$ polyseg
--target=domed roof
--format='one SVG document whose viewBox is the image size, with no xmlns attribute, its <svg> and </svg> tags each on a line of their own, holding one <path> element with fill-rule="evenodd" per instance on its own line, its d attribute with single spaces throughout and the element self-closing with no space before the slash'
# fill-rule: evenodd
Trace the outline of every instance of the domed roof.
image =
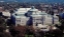
<svg viewBox="0 0 64 37">
<path fill-rule="evenodd" d="M 33 5 L 32 8 L 28 11 L 38 11 L 38 9 L 36 9 Z"/>
</svg>

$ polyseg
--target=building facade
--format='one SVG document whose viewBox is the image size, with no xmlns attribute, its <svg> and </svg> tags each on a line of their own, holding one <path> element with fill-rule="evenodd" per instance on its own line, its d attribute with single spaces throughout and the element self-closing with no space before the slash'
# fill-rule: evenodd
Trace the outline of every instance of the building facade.
<svg viewBox="0 0 64 37">
<path fill-rule="evenodd" d="M 52 19 L 51 15 L 47 14 L 46 11 L 40 11 L 37 9 L 33 7 L 31 8 L 23 8 L 17 9 L 19 10 L 14 13 L 13 14 L 13 15 L 16 19 L 16 25 L 20 24 L 21 25 L 31 25 L 36 26 L 36 24 L 41 24 L 45 25 L 48 24 L 52 24 Z M 58 20 L 57 16 L 56 18 L 54 14 L 54 19 L 55 17 L 54 22 L 59 22 L 58 21 Z M 26 17 L 25 15 L 26 13 Z M 56 20 L 57 20 L 57 21 L 56 21 Z"/>
</svg>

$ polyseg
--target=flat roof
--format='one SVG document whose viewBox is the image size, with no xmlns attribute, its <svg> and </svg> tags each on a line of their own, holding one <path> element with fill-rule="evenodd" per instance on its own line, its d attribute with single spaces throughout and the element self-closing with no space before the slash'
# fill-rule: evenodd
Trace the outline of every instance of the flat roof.
<svg viewBox="0 0 64 37">
<path fill-rule="evenodd" d="M 32 8 L 20 8 L 17 10 L 22 10 L 22 11 L 26 10 L 30 10 Z"/>
</svg>

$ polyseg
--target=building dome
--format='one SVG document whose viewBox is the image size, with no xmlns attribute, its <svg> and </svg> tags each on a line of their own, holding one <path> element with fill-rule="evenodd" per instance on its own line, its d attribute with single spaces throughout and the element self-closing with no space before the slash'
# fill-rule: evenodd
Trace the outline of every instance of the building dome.
<svg viewBox="0 0 64 37">
<path fill-rule="evenodd" d="M 32 8 L 28 11 L 38 11 L 38 9 L 36 9 L 33 5 Z"/>
</svg>

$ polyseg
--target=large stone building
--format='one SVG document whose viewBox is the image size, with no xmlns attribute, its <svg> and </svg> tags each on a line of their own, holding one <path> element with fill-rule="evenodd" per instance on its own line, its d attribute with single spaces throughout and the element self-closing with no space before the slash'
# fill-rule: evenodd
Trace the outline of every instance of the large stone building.
<svg viewBox="0 0 64 37">
<path fill-rule="evenodd" d="M 45 25 L 48 24 L 52 24 L 52 19 L 51 15 L 47 14 L 46 11 L 40 11 L 37 9 L 33 7 L 31 8 L 22 8 L 18 9 L 14 14 L 13 12 L 13 16 L 17 19 L 16 20 L 15 22 L 17 26 L 19 24 L 24 26 L 25 25 L 30 25 L 33 24 L 31 25 L 36 26 L 36 24 L 41 24 Z M 58 16 L 57 18 L 54 14 L 54 24 L 58 23 Z M 26 15 L 25 16 L 25 14 L 26 14 Z"/>
</svg>

